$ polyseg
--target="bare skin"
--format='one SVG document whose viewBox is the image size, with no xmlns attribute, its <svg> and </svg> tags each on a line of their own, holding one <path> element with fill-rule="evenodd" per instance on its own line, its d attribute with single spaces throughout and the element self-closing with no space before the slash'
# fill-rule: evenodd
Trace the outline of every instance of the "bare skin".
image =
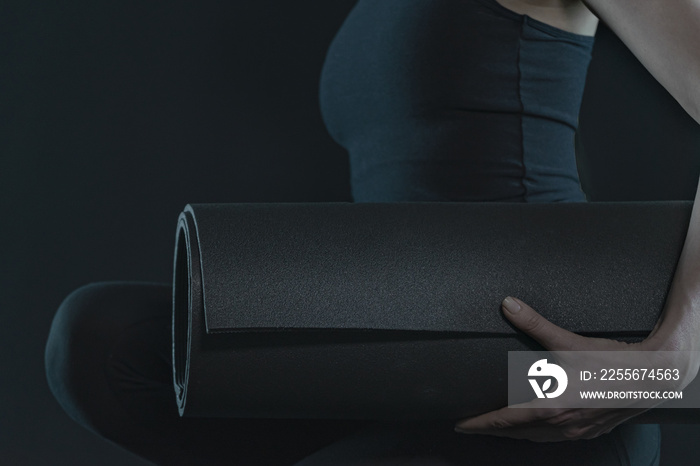
<svg viewBox="0 0 700 466">
<path fill-rule="evenodd" d="M 586 35 L 593 23 L 589 15 L 593 12 L 615 32 L 651 73 L 695 120 L 700 124 L 700 0 L 545 0 L 496 0 L 505 7 L 568 31 Z M 650 335 L 641 343 L 631 344 L 597 338 L 589 338 L 574 334 L 548 321 L 523 301 L 510 299 L 520 307 L 517 312 L 510 311 L 504 303 L 503 314 L 518 328 L 551 351 L 655 351 L 694 352 L 689 360 L 686 352 L 675 362 L 677 367 L 684 367 L 685 377 L 672 389 L 682 389 L 696 377 L 700 362 L 700 279 L 700 187 L 698 186 L 685 242 L 662 315 Z M 460 421 L 454 427 L 466 433 L 477 433 L 547 442 L 591 438 L 609 432 L 619 424 L 644 411 L 639 409 L 544 408 L 533 402 L 530 409 L 505 408 Z M 632 382 L 628 388 L 632 391 L 635 387 Z"/>
<path fill-rule="evenodd" d="M 582 35 L 590 36 L 594 36 L 598 23 L 598 18 L 579 0 L 497 0 L 501 5 L 517 13 L 529 16 L 535 19 L 566 31 Z"/>
</svg>

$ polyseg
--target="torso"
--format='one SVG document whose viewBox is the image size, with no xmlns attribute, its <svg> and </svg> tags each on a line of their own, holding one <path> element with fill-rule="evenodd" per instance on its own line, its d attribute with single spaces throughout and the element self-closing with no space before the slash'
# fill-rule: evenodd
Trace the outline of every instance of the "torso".
<svg viewBox="0 0 700 466">
<path fill-rule="evenodd" d="M 598 18 L 579 0 L 496 0 L 501 5 L 519 14 L 523 14 L 561 29 L 581 35 L 594 36 L 598 22 Z"/>
<path fill-rule="evenodd" d="M 320 83 L 320 103 L 324 121 L 332 137 L 349 152 L 353 198 L 357 202 L 442 201 L 573 202 L 586 200 L 579 186 L 573 139 L 594 38 L 578 34 L 512 10 L 493 0 L 359 0 L 329 48 Z"/>
</svg>

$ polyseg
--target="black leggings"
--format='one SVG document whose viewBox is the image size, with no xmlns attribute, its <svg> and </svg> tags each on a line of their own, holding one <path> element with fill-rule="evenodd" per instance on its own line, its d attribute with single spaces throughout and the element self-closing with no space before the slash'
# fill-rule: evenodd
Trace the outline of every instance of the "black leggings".
<svg viewBox="0 0 700 466">
<path fill-rule="evenodd" d="M 598 439 L 548 444 L 483 436 L 469 436 L 453 432 L 453 421 L 382 422 L 351 420 L 320 420 L 180 418 L 175 404 L 171 360 L 171 287 L 166 285 L 129 283 L 100 283 L 83 287 L 71 294 L 60 307 L 54 319 L 46 347 L 46 373 L 52 393 L 69 415 L 84 427 L 142 457 L 158 464 L 235 465 L 381 465 L 550 464 L 653 465 L 659 462 L 660 434 L 658 425 L 625 425 Z"/>
</svg>

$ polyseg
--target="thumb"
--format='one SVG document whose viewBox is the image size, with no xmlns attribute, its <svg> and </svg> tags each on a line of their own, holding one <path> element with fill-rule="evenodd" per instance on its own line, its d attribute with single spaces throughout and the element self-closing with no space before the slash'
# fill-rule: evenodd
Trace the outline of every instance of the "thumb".
<svg viewBox="0 0 700 466">
<path fill-rule="evenodd" d="M 578 342 L 584 338 L 579 335 L 564 329 L 552 323 L 524 302 L 516 298 L 510 297 L 506 297 L 502 304 L 504 314 L 509 321 L 519 329 L 537 341 L 546 349 L 552 351 L 560 351 L 573 350 Z"/>
</svg>

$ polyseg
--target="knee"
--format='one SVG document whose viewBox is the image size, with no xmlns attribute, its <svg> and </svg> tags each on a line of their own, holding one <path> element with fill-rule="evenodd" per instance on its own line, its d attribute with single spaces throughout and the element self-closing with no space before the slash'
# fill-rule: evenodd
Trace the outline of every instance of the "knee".
<svg viewBox="0 0 700 466">
<path fill-rule="evenodd" d="M 100 409 L 109 393 L 109 388 L 105 373 L 105 367 L 111 349 L 121 330 L 138 319 L 143 307 L 155 299 L 162 303 L 168 301 L 170 290 L 169 286 L 126 283 L 96 283 L 79 288 L 67 297 L 56 312 L 49 333 L 45 350 L 45 369 L 48 384 L 52 393 L 63 408 L 74 420 L 93 431 L 99 430 Z"/>
</svg>

